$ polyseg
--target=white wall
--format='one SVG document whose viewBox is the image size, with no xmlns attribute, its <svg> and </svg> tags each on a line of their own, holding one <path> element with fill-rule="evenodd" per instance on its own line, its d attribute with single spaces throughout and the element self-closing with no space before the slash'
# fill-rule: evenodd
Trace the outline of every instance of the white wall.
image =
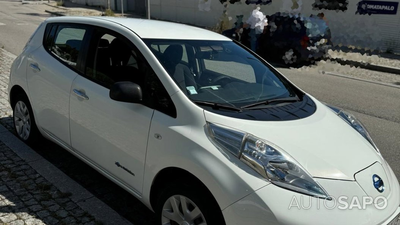
<svg viewBox="0 0 400 225">
<path fill-rule="evenodd" d="M 219 2 L 215 0 L 210 2 L 212 3 L 210 11 L 199 11 L 199 0 L 151 0 L 151 16 L 162 19 L 167 20 L 179 22 L 201 26 L 206 26 L 211 27 L 217 23 L 222 13 L 223 7 Z"/>
<path fill-rule="evenodd" d="M 312 5 L 316 0 L 297 0 L 300 7 L 299 12 L 307 16 L 311 14 L 317 15 L 320 11 L 324 13 L 332 32 L 332 40 L 335 45 L 340 45 L 364 48 L 365 49 L 378 49 L 384 51 L 389 48 L 396 52 L 400 52 L 400 15 L 363 15 L 355 14 L 359 0 L 349 0 L 348 8 L 345 12 L 339 11 L 339 12 L 328 10 L 313 10 Z M 230 21 L 229 27 L 232 27 L 237 15 L 244 15 L 245 22 L 255 5 L 246 5 L 244 0 L 234 4 L 228 4 L 227 9 L 222 5 L 219 0 L 207 0 L 210 7 L 204 7 L 205 0 L 151 0 L 151 15 L 156 18 L 212 28 L 217 27 L 221 20 Z M 272 0 L 271 4 L 261 6 L 261 11 L 268 15 L 278 12 L 290 10 L 291 0 Z"/>
<path fill-rule="evenodd" d="M 105 9 L 107 6 L 107 0 L 71 0 L 71 2 L 84 5 L 95 6 L 103 6 Z M 110 0 L 112 4 L 112 2 L 115 0 Z"/>
</svg>

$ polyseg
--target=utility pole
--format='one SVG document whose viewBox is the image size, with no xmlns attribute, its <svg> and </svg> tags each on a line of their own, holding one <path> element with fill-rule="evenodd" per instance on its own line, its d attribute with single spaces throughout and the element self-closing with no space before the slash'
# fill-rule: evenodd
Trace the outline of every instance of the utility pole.
<svg viewBox="0 0 400 225">
<path fill-rule="evenodd" d="M 147 19 L 151 19 L 151 16 L 150 3 L 151 5 L 150 0 L 147 0 Z"/>
<path fill-rule="evenodd" d="M 121 0 L 121 15 L 124 16 L 124 11 L 123 4 L 124 4 L 123 0 Z"/>
</svg>

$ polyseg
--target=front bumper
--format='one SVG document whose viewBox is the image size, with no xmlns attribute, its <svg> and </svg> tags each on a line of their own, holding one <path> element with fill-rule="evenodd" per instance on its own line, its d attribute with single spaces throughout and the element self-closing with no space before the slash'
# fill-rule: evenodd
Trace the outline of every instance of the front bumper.
<svg viewBox="0 0 400 225">
<path fill-rule="evenodd" d="M 391 193 L 385 198 L 388 204 L 364 204 L 364 198 L 368 197 L 364 191 L 356 181 L 346 181 L 323 179 L 316 179 L 334 199 L 330 201 L 307 196 L 288 190 L 278 187 L 272 184 L 266 186 L 258 190 L 223 210 L 223 214 L 227 225 L 274 225 L 283 224 L 287 225 L 291 224 L 318 225 L 322 224 L 327 225 L 335 225 L 339 224 L 344 225 L 399 225 L 398 216 L 400 212 L 400 191 L 398 182 L 392 170 L 389 168 L 387 174 L 391 184 Z"/>
</svg>

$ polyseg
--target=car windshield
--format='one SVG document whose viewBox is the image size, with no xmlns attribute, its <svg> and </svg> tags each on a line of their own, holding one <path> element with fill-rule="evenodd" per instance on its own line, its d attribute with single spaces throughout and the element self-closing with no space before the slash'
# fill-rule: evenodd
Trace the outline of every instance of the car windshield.
<svg viewBox="0 0 400 225">
<path fill-rule="evenodd" d="M 189 99 L 196 103 L 217 104 L 221 106 L 229 106 L 232 108 L 240 108 L 244 106 L 253 105 L 257 103 L 274 99 L 283 99 L 296 97 L 291 85 L 283 78 L 271 68 L 248 51 L 232 41 L 177 40 L 162 40 L 146 39 L 145 42 L 172 78 Z"/>
</svg>

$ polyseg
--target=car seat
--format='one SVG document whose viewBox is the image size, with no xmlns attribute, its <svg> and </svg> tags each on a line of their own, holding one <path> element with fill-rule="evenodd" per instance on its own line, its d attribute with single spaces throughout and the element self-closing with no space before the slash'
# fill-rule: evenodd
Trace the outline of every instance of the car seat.
<svg viewBox="0 0 400 225">
<path fill-rule="evenodd" d="M 170 75 L 178 85 L 182 91 L 186 94 L 188 93 L 187 87 L 193 86 L 197 90 L 197 85 L 194 79 L 194 77 L 189 67 L 181 63 L 183 54 L 183 47 L 180 45 L 171 45 L 166 48 L 163 54 L 163 63 L 165 68 Z"/>
<path fill-rule="evenodd" d="M 109 50 L 110 54 L 111 69 L 112 77 L 115 82 L 122 81 L 130 81 L 140 85 L 143 84 L 144 74 L 140 73 L 138 68 L 137 61 L 137 57 L 133 53 L 133 51 L 131 47 L 119 38 L 115 38 L 110 44 Z M 135 61 L 135 65 L 129 65 L 130 61 Z"/>
</svg>

